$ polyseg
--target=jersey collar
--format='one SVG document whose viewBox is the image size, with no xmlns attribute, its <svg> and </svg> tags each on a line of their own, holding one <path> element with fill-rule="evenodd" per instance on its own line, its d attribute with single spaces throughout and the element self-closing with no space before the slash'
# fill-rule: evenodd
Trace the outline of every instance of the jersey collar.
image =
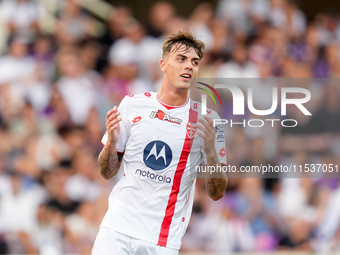
<svg viewBox="0 0 340 255">
<path fill-rule="evenodd" d="M 158 96 L 158 91 L 156 94 L 156 98 L 158 102 L 162 105 L 168 110 L 176 109 L 181 108 L 187 105 L 189 101 L 189 97 L 188 97 L 186 102 L 183 104 L 179 106 L 174 106 L 168 105 L 164 103 L 160 100 Z"/>
</svg>

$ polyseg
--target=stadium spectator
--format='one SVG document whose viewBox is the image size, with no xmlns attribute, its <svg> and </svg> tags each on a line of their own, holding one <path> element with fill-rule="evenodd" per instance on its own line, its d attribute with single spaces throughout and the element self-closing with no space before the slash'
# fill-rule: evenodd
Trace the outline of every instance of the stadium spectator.
<svg viewBox="0 0 340 255">
<path fill-rule="evenodd" d="M 217 77 L 226 78 L 259 78 L 259 72 L 257 66 L 252 63 L 248 60 L 248 55 L 247 48 L 243 45 L 237 45 L 234 49 L 232 53 L 232 60 L 224 64 L 217 70 L 216 75 Z"/>
<path fill-rule="evenodd" d="M 92 73 L 85 70 L 84 65 L 79 58 L 79 52 L 74 48 L 63 48 L 59 50 L 57 58 L 57 64 L 61 74 L 61 76 L 57 83 L 57 88 L 61 95 L 70 114 L 71 120 L 76 125 L 84 126 L 87 121 L 89 113 L 92 108 L 96 108 L 96 88 L 99 86 L 92 77 Z M 73 96 L 77 94 L 77 98 Z"/>
<path fill-rule="evenodd" d="M 20 35 L 25 36 L 30 39 L 28 40 L 31 42 L 34 40 L 35 36 L 39 31 L 39 25 L 40 9 L 39 11 L 40 5 L 36 1 L 28 0 L 6 0 L 2 2 L 0 8 L 1 16 L 6 27 L 9 37 L 16 35 Z"/>
<path fill-rule="evenodd" d="M 149 17 L 149 21 L 146 28 L 148 36 L 149 35 L 155 37 L 160 37 L 165 35 L 166 33 L 166 27 L 168 23 L 169 22 L 173 19 L 174 19 L 176 15 L 176 11 L 172 3 L 168 1 L 159 1 L 157 2 L 151 6 L 150 11 L 148 17 Z"/>
<path fill-rule="evenodd" d="M 67 0 L 63 2 L 62 10 L 60 13 L 56 25 L 56 36 L 61 46 L 65 45 L 74 46 L 83 39 L 91 35 L 96 35 L 95 25 L 94 21 L 90 16 L 83 12 L 79 4 L 76 0 Z"/>
</svg>

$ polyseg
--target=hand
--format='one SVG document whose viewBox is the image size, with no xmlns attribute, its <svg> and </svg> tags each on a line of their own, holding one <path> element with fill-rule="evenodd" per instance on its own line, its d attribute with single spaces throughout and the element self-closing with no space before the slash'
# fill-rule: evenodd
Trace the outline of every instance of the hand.
<svg viewBox="0 0 340 255">
<path fill-rule="evenodd" d="M 108 134 L 108 142 L 113 143 L 111 144 L 116 144 L 118 140 L 120 131 L 120 127 L 119 123 L 121 120 L 121 118 L 117 116 L 121 115 L 120 114 L 118 111 L 117 105 L 116 107 L 115 105 L 112 109 L 107 112 L 106 121 L 106 127 Z"/>
<path fill-rule="evenodd" d="M 213 125 L 213 122 L 211 118 L 212 117 L 204 116 L 203 115 L 203 119 L 199 119 L 199 122 L 203 125 L 197 125 L 198 130 L 201 130 L 197 132 L 198 135 L 203 138 L 203 147 L 205 154 L 206 152 L 207 157 L 214 157 L 216 153 L 215 144 L 215 135 L 216 131 Z"/>
</svg>

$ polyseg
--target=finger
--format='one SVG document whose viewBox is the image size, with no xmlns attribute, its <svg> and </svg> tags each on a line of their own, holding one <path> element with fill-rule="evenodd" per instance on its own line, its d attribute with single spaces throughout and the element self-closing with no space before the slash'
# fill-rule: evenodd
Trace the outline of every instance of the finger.
<svg viewBox="0 0 340 255">
<path fill-rule="evenodd" d="M 121 118 L 118 118 L 114 119 L 106 124 L 108 125 L 106 126 L 111 126 L 121 121 Z"/>
<path fill-rule="evenodd" d="M 115 119 L 107 124 L 107 130 L 110 130 L 112 126 L 113 126 L 121 121 L 121 118 L 116 118 L 118 119 Z"/>
<path fill-rule="evenodd" d="M 110 115 L 111 117 L 111 114 L 114 112 L 113 108 L 111 109 L 107 112 L 106 117 L 107 119 Z"/>
<path fill-rule="evenodd" d="M 200 118 L 199 121 L 208 131 L 210 127 L 209 126 L 208 122 L 204 119 Z"/>
<path fill-rule="evenodd" d="M 114 134 L 115 130 L 118 130 L 119 126 L 119 123 L 114 124 L 116 125 L 111 126 L 108 130 L 108 134 L 110 135 Z"/>
<path fill-rule="evenodd" d="M 214 123 L 213 125 L 213 121 L 212 118 L 207 116 L 203 116 L 203 117 L 209 124 L 209 125 L 213 127 Z"/>
<path fill-rule="evenodd" d="M 196 131 L 196 134 L 200 136 L 201 138 L 205 139 L 206 137 L 205 133 L 198 131 Z"/>
<path fill-rule="evenodd" d="M 114 106 L 113 108 L 108 111 L 106 116 L 108 119 L 108 117 L 112 115 L 110 114 L 112 114 L 118 111 L 118 110 L 117 106 Z"/>
<path fill-rule="evenodd" d="M 214 125 L 211 117 L 205 116 L 203 116 L 203 117 L 208 125 L 209 127 L 213 129 L 214 127 L 213 128 Z"/>
<path fill-rule="evenodd" d="M 119 132 L 120 130 L 120 125 L 119 123 L 115 123 L 115 124 L 110 126 L 108 130 L 109 135 L 115 134 L 113 133 L 117 131 Z"/>
<path fill-rule="evenodd" d="M 215 132 L 215 128 L 213 127 L 213 123 L 210 117 L 204 117 L 204 119 L 199 119 L 200 123 L 202 123 L 202 126 L 203 124 L 208 131 L 209 129 L 209 132 Z"/>
<path fill-rule="evenodd" d="M 200 132 L 204 134 L 204 138 L 208 140 L 213 140 L 215 136 L 215 133 L 214 133 L 202 126 L 198 126 L 197 129 L 203 132 Z"/>
<path fill-rule="evenodd" d="M 202 125 L 198 126 L 197 125 L 197 130 L 198 130 L 202 133 L 207 137 L 208 137 L 212 138 L 216 135 L 214 134 L 204 126 L 200 126 Z"/>
<path fill-rule="evenodd" d="M 116 124 L 112 126 L 109 130 L 110 133 L 114 131 L 119 127 L 119 123 L 116 123 Z"/>
<path fill-rule="evenodd" d="M 106 122 L 108 123 L 119 116 L 120 114 L 118 111 L 117 113 L 113 113 L 109 118 L 108 117 Z"/>
</svg>

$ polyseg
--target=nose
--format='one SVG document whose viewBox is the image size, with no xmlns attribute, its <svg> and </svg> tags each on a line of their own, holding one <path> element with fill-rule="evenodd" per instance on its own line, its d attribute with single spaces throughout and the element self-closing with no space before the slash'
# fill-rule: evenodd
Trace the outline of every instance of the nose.
<svg viewBox="0 0 340 255">
<path fill-rule="evenodd" d="M 193 69 L 193 65 L 191 61 L 186 61 L 185 69 L 188 70 L 192 71 L 191 70 Z"/>
</svg>

